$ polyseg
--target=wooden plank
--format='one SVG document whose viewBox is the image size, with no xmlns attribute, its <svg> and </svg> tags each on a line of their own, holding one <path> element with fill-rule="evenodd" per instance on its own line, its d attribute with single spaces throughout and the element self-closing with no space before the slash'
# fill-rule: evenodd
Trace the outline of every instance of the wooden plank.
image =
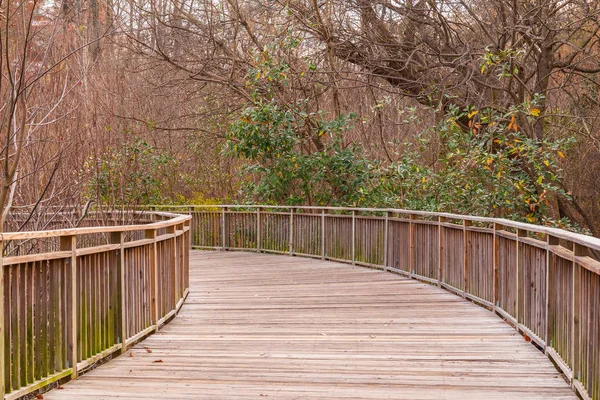
<svg viewBox="0 0 600 400">
<path fill-rule="evenodd" d="M 437 287 L 380 271 L 314 259 L 240 252 L 195 252 L 191 253 L 191 289 L 178 317 L 158 332 L 129 350 L 132 355 L 122 356 L 43 396 L 48 400 L 117 398 L 128 399 L 201 399 L 239 400 L 254 398 L 340 400 L 410 399 L 441 398 L 456 400 L 479 398 L 576 399 L 575 395 L 549 360 L 506 323 L 491 312 Z"/>
</svg>

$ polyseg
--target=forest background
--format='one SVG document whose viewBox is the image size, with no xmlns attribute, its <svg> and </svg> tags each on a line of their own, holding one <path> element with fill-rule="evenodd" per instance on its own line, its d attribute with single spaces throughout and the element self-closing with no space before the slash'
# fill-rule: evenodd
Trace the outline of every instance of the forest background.
<svg viewBox="0 0 600 400">
<path fill-rule="evenodd" d="M 5 222 L 11 211 L 26 210 L 31 214 L 89 206 L 115 208 L 153 204 L 210 204 L 235 202 L 298 205 L 391 207 L 500 217 L 567 228 L 600 236 L 600 3 L 589 0 L 0 0 L 0 214 Z M 48 220 L 32 218 L 41 230 Z"/>
</svg>

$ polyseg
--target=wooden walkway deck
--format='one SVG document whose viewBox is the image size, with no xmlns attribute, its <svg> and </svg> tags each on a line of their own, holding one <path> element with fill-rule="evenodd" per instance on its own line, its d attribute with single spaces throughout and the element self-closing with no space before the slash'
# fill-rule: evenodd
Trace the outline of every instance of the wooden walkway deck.
<svg viewBox="0 0 600 400">
<path fill-rule="evenodd" d="M 392 274 L 349 265 L 294 257 L 234 252 L 192 252 L 190 294 L 178 317 L 163 329 L 123 355 L 57 390 L 44 394 L 45 399 L 258 399 L 346 399 L 577 399 L 549 360 L 494 314 L 441 289 Z"/>
</svg>

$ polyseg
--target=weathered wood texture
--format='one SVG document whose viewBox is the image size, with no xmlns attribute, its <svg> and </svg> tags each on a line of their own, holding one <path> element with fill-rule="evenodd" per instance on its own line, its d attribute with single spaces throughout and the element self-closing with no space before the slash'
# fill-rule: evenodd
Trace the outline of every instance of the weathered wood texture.
<svg viewBox="0 0 600 400">
<path fill-rule="evenodd" d="M 127 347 L 163 324 L 182 304 L 188 288 L 190 234 L 189 217 L 156 213 L 153 218 L 165 221 L 144 225 L 103 227 L 2 234 L 2 243 L 10 246 L 23 240 L 49 239 L 59 244 L 57 250 L 45 253 L 36 253 L 2 258 L 1 281 L 2 320 L 0 324 L 0 335 L 2 354 L 0 358 L 0 392 L 6 400 L 17 398 L 58 380 L 76 377 L 79 372 L 112 353 L 125 351 Z M 109 243 L 82 248 L 78 242 L 91 235 L 107 235 Z"/>
<path fill-rule="evenodd" d="M 569 386 L 548 359 L 505 322 L 489 311 L 437 287 L 395 274 L 339 263 L 296 257 L 237 252 L 194 252 L 192 257 L 190 294 L 176 320 L 114 360 L 45 395 L 46 400 L 97 399 L 293 399 L 459 399 L 576 399 Z"/>
<path fill-rule="evenodd" d="M 250 249 L 260 252 L 287 253 L 386 269 L 439 286 L 494 310 L 537 344 L 566 374 L 573 389 L 584 397 L 600 399 L 600 320 L 597 306 L 600 302 L 600 239 L 555 229 L 497 219 L 390 209 L 381 210 L 371 209 L 264 206 L 208 206 L 204 207 L 188 207 L 184 210 L 193 216 L 193 246 L 205 249 Z"/>
</svg>

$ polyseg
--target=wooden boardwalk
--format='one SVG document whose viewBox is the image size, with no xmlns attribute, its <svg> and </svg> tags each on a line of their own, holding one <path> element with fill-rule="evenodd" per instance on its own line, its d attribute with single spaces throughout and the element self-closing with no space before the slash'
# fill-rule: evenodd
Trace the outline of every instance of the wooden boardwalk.
<svg viewBox="0 0 600 400">
<path fill-rule="evenodd" d="M 44 395 L 44 399 L 286 399 L 346 399 L 577 399 L 548 359 L 494 314 L 444 290 L 393 274 L 349 265 L 294 257 L 235 252 L 192 252 L 190 294 L 178 317 L 160 331 L 121 356 L 69 383 Z"/>
</svg>

